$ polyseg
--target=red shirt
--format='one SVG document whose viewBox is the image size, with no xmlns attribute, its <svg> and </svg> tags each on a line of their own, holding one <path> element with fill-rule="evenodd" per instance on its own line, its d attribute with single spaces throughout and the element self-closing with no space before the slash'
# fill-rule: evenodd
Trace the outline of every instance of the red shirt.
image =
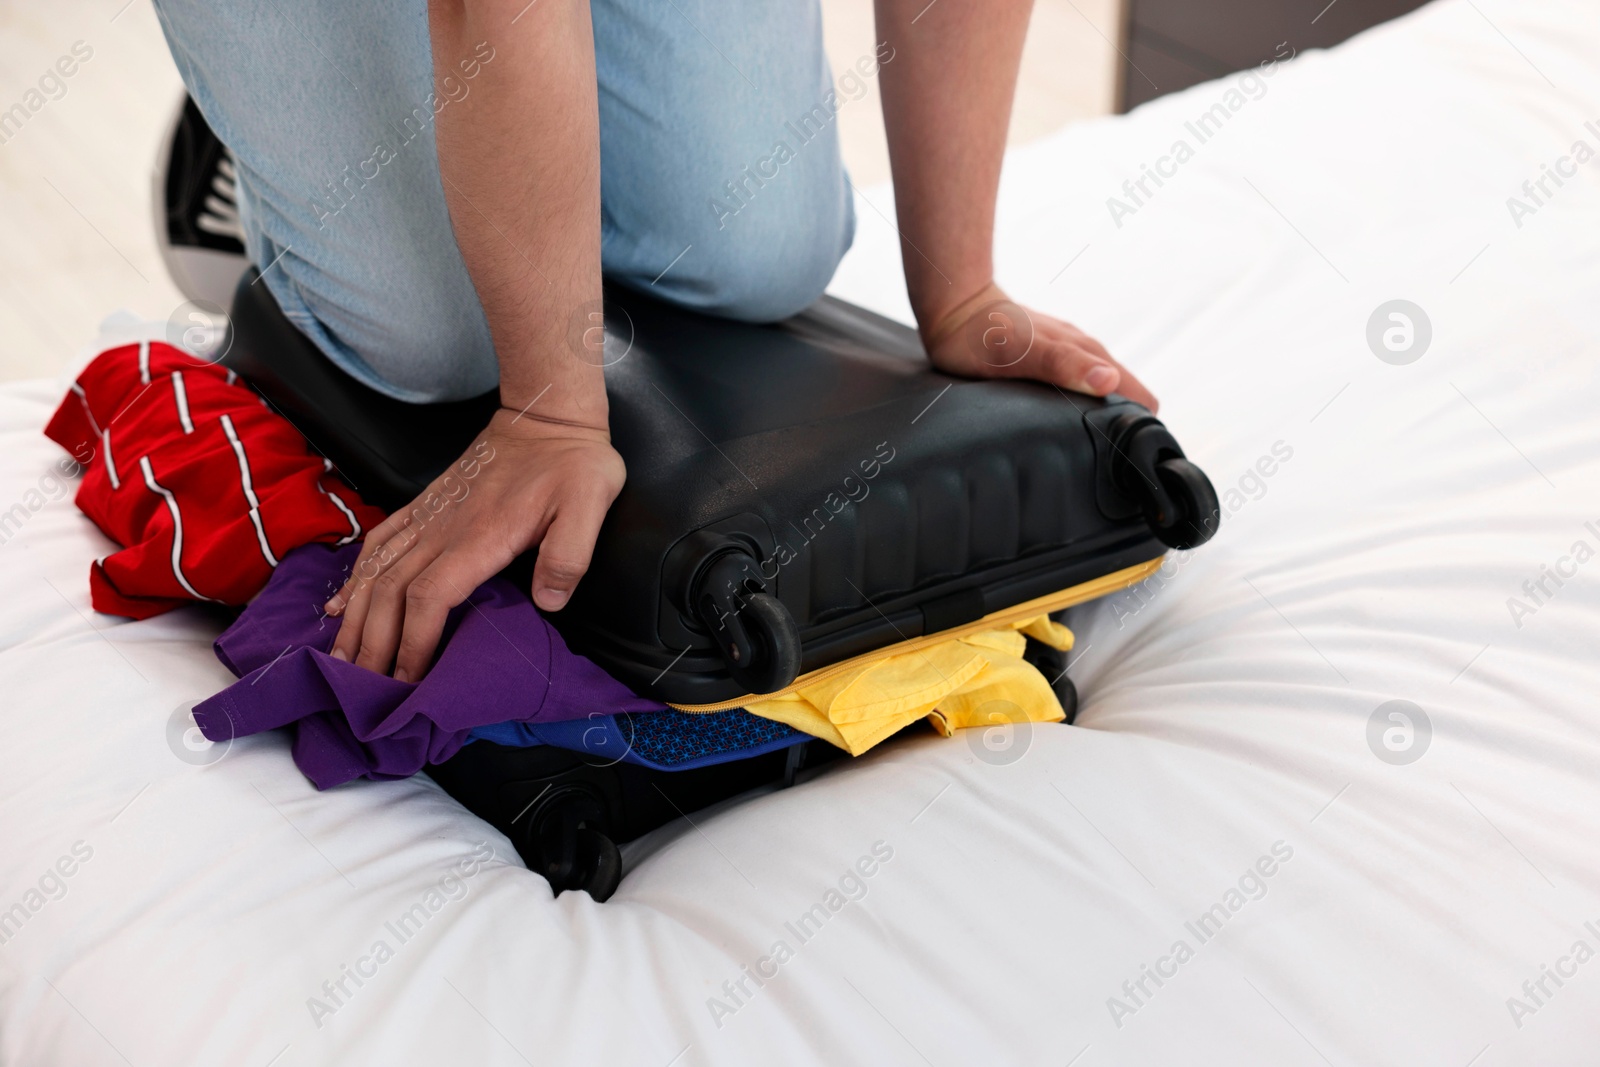
<svg viewBox="0 0 1600 1067">
<path fill-rule="evenodd" d="M 263 587 L 284 553 L 309 542 L 347 544 L 384 519 L 383 512 L 364 503 L 333 471 L 332 462 L 314 452 L 301 434 L 226 368 L 202 361 L 162 342 L 143 342 L 104 351 L 81 373 L 44 431 L 87 468 L 75 502 L 122 549 L 91 565 L 91 601 L 97 611 L 143 619 L 196 600 L 242 606 Z"/>
</svg>

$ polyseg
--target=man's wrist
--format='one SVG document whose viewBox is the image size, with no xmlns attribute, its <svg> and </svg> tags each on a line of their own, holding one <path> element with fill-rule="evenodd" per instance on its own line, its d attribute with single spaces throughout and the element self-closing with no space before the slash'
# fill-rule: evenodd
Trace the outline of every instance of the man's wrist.
<svg viewBox="0 0 1600 1067">
<path fill-rule="evenodd" d="M 994 286 L 993 271 L 981 265 L 978 269 L 955 271 L 948 278 L 939 276 L 928 279 L 920 279 L 908 285 L 908 297 L 920 331 L 925 338 L 962 305 Z"/>
<path fill-rule="evenodd" d="M 608 424 L 608 401 L 602 372 L 573 360 L 559 360 L 510 375 L 503 364 L 500 387 L 500 402 L 502 409 L 529 417 L 540 417 L 542 421 L 605 428 Z"/>
<path fill-rule="evenodd" d="M 518 409 L 503 405 L 491 417 L 490 424 L 504 429 L 559 434 L 569 432 L 599 435 L 610 441 L 609 428 L 606 418 L 595 420 L 591 418 L 569 417 L 541 410 L 538 404 Z"/>
<path fill-rule="evenodd" d="M 989 281 L 957 302 L 948 306 L 926 320 L 919 317 L 919 330 L 925 346 L 931 349 L 960 328 L 975 313 L 986 305 L 1008 299 L 1003 291 L 993 282 Z"/>
</svg>

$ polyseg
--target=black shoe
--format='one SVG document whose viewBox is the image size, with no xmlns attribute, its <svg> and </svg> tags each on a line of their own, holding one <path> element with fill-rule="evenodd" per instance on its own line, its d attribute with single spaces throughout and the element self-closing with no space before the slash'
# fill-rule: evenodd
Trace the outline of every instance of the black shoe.
<svg viewBox="0 0 1600 1067">
<path fill-rule="evenodd" d="M 224 309 L 230 306 L 237 282 L 249 265 L 238 215 L 237 174 L 233 157 L 207 125 L 194 101 L 186 95 L 158 155 L 154 199 L 158 245 L 168 270 L 178 288 L 192 301 L 206 302 Z"/>
</svg>

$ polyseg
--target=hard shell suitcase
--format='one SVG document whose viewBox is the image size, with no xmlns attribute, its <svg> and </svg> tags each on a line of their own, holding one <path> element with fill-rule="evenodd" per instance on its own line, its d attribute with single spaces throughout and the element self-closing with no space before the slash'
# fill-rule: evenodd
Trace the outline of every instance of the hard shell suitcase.
<svg viewBox="0 0 1600 1067">
<path fill-rule="evenodd" d="M 624 870 L 619 846 L 678 819 L 759 788 L 783 788 L 795 783 L 796 776 L 844 757 L 845 753 L 827 742 L 810 738 L 782 749 L 683 770 L 664 770 L 626 764 L 603 744 L 588 753 L 550 746 L 514 747 L 477 739 L 428 772 L 452 797 L 507 836 L 529 869 L 545 877 L 554 891 L 583 890 L 602 903 L 616 890 Z M 1069 725 L 1077 712 L 1076 692 L 1065 672 L 1064 654 L 1029 638 L 1026 658 L 1054 683 Z M 908 727 L 905 732 L 930 730 L 925 722 Z"/>
<path fill-rule="evenodd" d="M 589 572 L 566 608 L 550 617 L 567 643 L 640 693 L 692 710 L 740 706 L 749 695 L 782 691 L 801 675 L 900 643 L 1022 613 L 1041 614 L 1128 584 L 1152 570 L 1168 547 L 1198 546 L 1214 533 L 1220 512 L 1210 482 L 1150 411 L 1121 397 L 1095 398 L 1032 382 L 957 379 L 930 369 L 914 330 L 830 297 L 779 325 L 755 325 L 700 316 L 628 290 L 607 288 L 604 314 L 606 375 L 613 443 L 627 464 L 627 482 L 603 525 Z M 288 322 L 252 271 L 241 281 L 233 313 L 233 340 L 225 360 L 331 458 L 369 502 L 402 508 L 464 452 L 499 404 L 495 393 L 452 404 L 411 405 L 380 395 L 341 372 Z M 599 325 L 600 311 L 573 318 L 573 358 L 595 358 L 575 335 Z"/>
<path fill-rule="evenodd" d="M 657 828 L 754 789 L 789 785 L 802 767 L 814 767 L 845 755 L 826 742 L 811 740 L 780 751 L 691 770 L 667 772 L 590 757 L 554 747 L 512 748 L 482 741 L 471 742 L 450 759 L 427 771 L 452 797 L 507 836 L 530 869 L 546 878 L 554 891 L 583 890 L 602 903 L 614 892 L 624 872 L 619 844 L 632 841 Z"/>
</svg>

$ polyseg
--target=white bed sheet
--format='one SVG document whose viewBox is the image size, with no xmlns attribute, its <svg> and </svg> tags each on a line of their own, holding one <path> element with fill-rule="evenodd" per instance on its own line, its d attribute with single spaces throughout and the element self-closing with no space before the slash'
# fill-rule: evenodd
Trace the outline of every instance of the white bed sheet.
<svg viewBox="0 0 1600 1067">
<path fill-rule="evenodd" d="M 312 791 L 277 735 L 240 740 L 209 766 L 179 760 L 168 737 L 175 710 L 230 681 L 207 648 L 217 622 L 196 610 L 131 624 L 88 611 L 86 565 L 110 547 L 65 500 L 31 496 L 58 455 L 38 432 L 58 392 L 45 383 L 0 388 L 0 503 L 27 513 L 0 551 L 0 910 L 40 903 L 0 947 L 0 1061 L 8 1065 L 345 1064 L 1076 1063 L 1471 1064 L 1594 1063 L 1600 963 L 1570 956 L 1575 941 L 1600 951 L 1600 716 L 1596 694 L 1600 561 L 1562 562 L 1578 540 L 1600 549 L 1600 203 L 1594 162 L 1515 226 L 1505 200 L 1580 140 L 1600 144 L 1600 13 L 1591 2 L 1444 0 L 1337 49 L 1286 64 L 1118 228 L 1104 203 L 1225 95 L 1226 81 L 1164 98 L 1128 117 L 1080 125 L 1011 155 L 1001 202 L 999 270 L 1011 292 L 1095 332 L 1164 397 L 1163 414 L 1222 491 L 1244 487 L 1216 540 L 1155 584 L 1078 611 L 1081 728 L 1037 727 L 1008 764 L 961 739 L 896 744 L 798 787 L 684 826 L 636 865 L 611 903 L 551 894 L 497 835 L 423 779 Z M 873 191 L 836 292 L 903 315 L 888 195 Z M 1421 304 L 1432 321 L 1432 346 L 1407 367 L 1379 362 L 1364 339 L 1372 309 L 1395 297 Z M 1432 743 L 1415 763 L 1391 766 L 1368 749 L 1368 716 L 1396 698 L 1426 709 Z M 482 841 L 494 854 L 405 942 L 389 928 Z M 866 889 L 803 942 L 790 927 L 881 841 Z M 1189 925 L 1277 848 L 1272 871 L 1204 942 Z M 1506 601 L 1557 564 L 1577 573 L 1517 621 Z M 781 940 L 794 954 L 746 998 L 723 991 Z M 1535 999 L 1522 989 L 1545 965 L 1573 973 Z M 322 987 L 358 965 L 373 975 L 335 1000 Z M 1133 997 L 1122 987 L 1158 964 L 1173 975 Z M 1257 486 L 1247 473 L 1277 445 L 1280 462 Z M 361 964 L 381 939 L 393 957 Z M 1161 963 L 1181 940 L 1193 957 Z"/>
</svg>

